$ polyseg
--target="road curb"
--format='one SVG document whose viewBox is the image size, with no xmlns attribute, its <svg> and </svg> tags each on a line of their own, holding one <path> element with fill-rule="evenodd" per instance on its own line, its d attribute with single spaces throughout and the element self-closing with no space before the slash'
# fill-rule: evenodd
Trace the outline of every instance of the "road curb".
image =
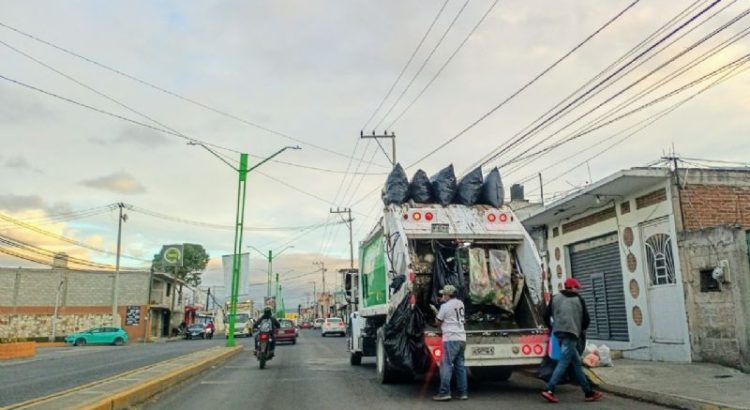
<svg viewBox="0 0 750 410">
<path fill-rule="evenodd" d="M 82 410 L 103 410 L 126 409 L 134 405 L 141 403 L 158 394 L 194 376 L 209 367 L 213 365 L 221 363 L 239 353 L 243 350 L 243 346 L 236 346 L 227 350 L 217 356 L 205 359 L 199 362 L 176 370 L 172 372 L 140 385 L 118 392 L 107 398 L 94 403 L 84 405 L 79 408 Z"/>
<path fill-rule="evenodd" d="M 726 405 L 719 403 L 714 403 L 694 398 L 654 392 L 610 384 L 605 381 L 590 369 L 583 369 L 586 374 L 598 387 L 602 391 L 623 397 L 673 408 L 692 410 L 743 410 L 743 409 Z"/>
</svg>

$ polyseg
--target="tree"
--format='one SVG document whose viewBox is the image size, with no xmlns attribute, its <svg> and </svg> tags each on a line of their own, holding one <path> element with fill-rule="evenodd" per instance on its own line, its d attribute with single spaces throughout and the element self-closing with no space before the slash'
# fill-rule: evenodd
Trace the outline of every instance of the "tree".
<svg viewBox="0 0 750 410">
<path fill-rule="evenodd" d="M 201 284 L 201 276 L 210 258 L 203 246 L 199 244 L 186 244 L 183 245 L 183 267 L 164 266 L 164 262 L 161 254 L 155 254 L 152 263 L 152 270 L 157 271 L 170 273 L 178 279 L 182 280 L 191 286 L 196 287 Z"/>
</svg>

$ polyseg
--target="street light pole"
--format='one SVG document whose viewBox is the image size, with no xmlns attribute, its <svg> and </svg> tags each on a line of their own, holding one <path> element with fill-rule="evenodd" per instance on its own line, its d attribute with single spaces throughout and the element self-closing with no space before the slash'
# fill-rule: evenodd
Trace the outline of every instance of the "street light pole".
<svg viewBox="0 0 750 410">
<path fill-rule="evenodd" d="M 114 277 L 113 285 L 112 308 L 112 327 L 119 327 L 117 321 L 118 299 L 118 290 L 120 266 L 121 240 L 122 222 L 127 220 L 127 215 L 123 214 L 124 203 L 118 203 L 119 210 L 118 225 L 117 247 L 116 252 L 116 267 Z"/>
<path fill-rule="evenodd" d="M 288 149 L 302 149 L 298 146 L 295 147 L 287 146 L 281 149 L 252 167 L 248 168 L 248 154 L 244 153 L 240 153 L 240 161 L 239 168 L 236 168 L 223 158 L 204 144 L 194 141 L 189 141 L 188 145 L 199 145 L 238 172 L 238 191 L 236 209 L 236 216 L 233 260 L 232 283 L 230 298 L 229 326 L 227 334 L 227 338 L 226 347 L 235 347 L 234 333 L 236 322 L 236 314 L 239 285 L 239 276 L 241 262 L 240 253 L 242 249 L 242 245 L 244 226 L 247 174 Z"/>
<path fill-rule="evenodd" d="M 262 256 L 267 259 L 267 297 L 271 298 L 272 294 L 272 265 L 273 259 L 281 255 L 286 250 L 295 247 L 292 245 L 287 247 L 276 253 L 275 257 L 272 250 L 268 250 L 267 256 L 260 250 L 251 245 L 248 245 L 248 248 L 252 249 Z"/>
</svg>

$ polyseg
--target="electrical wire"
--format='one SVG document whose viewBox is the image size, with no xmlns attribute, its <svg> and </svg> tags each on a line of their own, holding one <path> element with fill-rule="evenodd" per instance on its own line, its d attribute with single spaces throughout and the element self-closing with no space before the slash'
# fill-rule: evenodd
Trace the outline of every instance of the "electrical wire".
<svg viewBox="0 0 750 410">
<path fill-rule="evenodd" d="M 105 64 L 48 41 L 9 25 L 0 20 L 0 26 L 15 32 L 26 37 L 80 59 L 123 77 L 163 93 L 220 115 L 261 130 L 332 154 L 348 159 L 347 155 L 321 146 L 263 126 L 225 111 L 182 95 L 141 79 Z"/>
<path fill-rule="evenodd" d="M 455 25 L 456 22 L 462 14 L 469 3 L 470 0 L 466 0 L 446 29 L 431 50 L 419 68 L 412 77 L 411 79 L 401 93 L 391 105 L 390 107 L 374 127 L 374 128 L 378 128 L 391 113 L 396 106 L 401 100 L 417 78 L 422 72 L 446 37 Z"/>
<path fill-rule="evenodd" d="M 408 60 L 395 80 L 377 107 L 372 114 L 361 128 L 361 130 L 365 130 L 369 124 L 375 117 L 391 94 L 413 60 L 436 23 L 442 14 L 450 0 L 445 0 L 445 1 L 432 21 L 426 32 L 424 34 Z"/>
<path fill-rule="evenodd" d="M 64 242 L 97 252 L 113 256 L 117 256 L 117 253 L 101 249 L 76 240 L 68 237 L 45 230 L 6 215 L 0 213 L 0 219 L 23 228 L 51 238 L 57 239 Z M 152 260 L 137 257 L 125 254 L 119 254 L 123 258 L 150 263 Z"/>
<path fill-rule="evenodd" d="M 468 132 L 470 130 L 493 114 L 498 110 L 524 91 L 566 59 L 572 54 L 583 46 L 594 37 L 618 19 L 637 3 L 640 0 L 636 0 L 629 5 L 624 9 L 591 34 L 569 51 L 553 63 L 524 85 L 469 125 L 452 137 L 442 143 L 437 147 L 425 155 L 410 164 L 407 168 L 411 168 L 433 155 Z"/>
<path fill-rule="evenodd" d="M 473 27 L 463 40 L 455 49 L 449 57 L 422 89 L 404 108 L 386 128 L 392 130 L 395 125 L 406 113 L 425 93 L 445 69 L 448 65 L 468 41 L 483 22 L 495 7 L 500 0 L 495 0 L 490 6 L 479 20 Z"/>
</svg>

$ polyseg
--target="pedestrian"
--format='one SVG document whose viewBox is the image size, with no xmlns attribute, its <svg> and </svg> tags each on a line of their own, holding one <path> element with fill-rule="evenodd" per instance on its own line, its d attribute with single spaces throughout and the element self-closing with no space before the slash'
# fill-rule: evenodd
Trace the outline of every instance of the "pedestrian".
<svg viewBox="0 0 750 410">
<path fill-rule="evenodd" d="M 464 328 L 465 316 L 465 310 L 463 302 L 456 297 L 456 287 L 446 284 L 440 292 L 442 304 L 439 310 L 431 304 L 431 308 L 436 315 L 436 323 L 441 329 L 443 345 L 443 353 L 440 365 L 440 387 L 437 395 L 433 396 L 434 401 L 451 401 L 451 381 L 455 374 L 458 397 L 461 401 L 468 399 L 467 375 L 464 363 L 464 357 L 466 345 L 466 333 Z"/>
<path fill-rule="evenodd" d="M 212 339 L 213 334 L 215 331 L 215 327 L 213 323 L 210 319 L 206 325 L 205 330 L 206 338 L 210 340 L 211 339 Z"/>
<path fill-rule="evenodd" d="M 585 303 L 578 292 L 581 287 L 580 282 L 573 278 L 567 278 L 564 283 L 564 290 L 553 297 L 545 312 L 544 317 L 547 326 L 551 328 L 559 342 L 561 347 L 560 357 L 546 388 L 541 395 L 550 402 L 558 404 L 559 400 L 555 395 L 555 388 L 567 371 L 568 367 L 572 365 L 575 377 L 584 393 L 586 401 L 595 401 L 602 398 L 603 394 L 592 389 L 588 380 L 583 371 L 581 358 L 577 349 L 578 340 L 583 337 L 590 323 L 590 319 Z"/>
</svg>

